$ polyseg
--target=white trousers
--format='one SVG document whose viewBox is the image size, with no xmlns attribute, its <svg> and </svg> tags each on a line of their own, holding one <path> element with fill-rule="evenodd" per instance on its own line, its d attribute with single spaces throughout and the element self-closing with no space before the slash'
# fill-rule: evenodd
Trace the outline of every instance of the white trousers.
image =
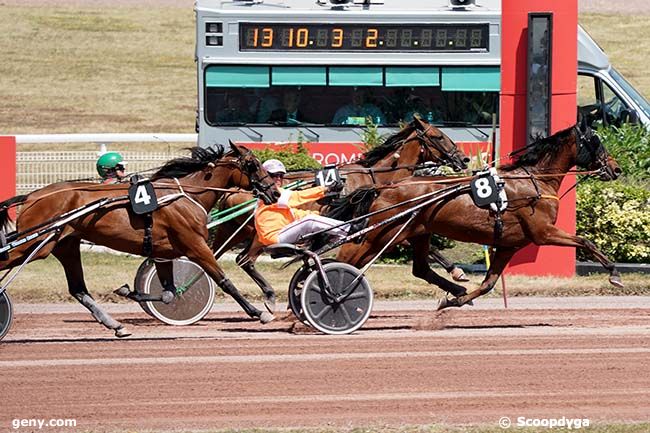
<svg viewBox="0 0 650 433">
<path fill-rule="evenodd" d="M 341 238 L 347 237 L 350 228 L 349 224 L 345 224 L 339 227 L 335 227 L 343 223 L 342 221 L 314 214 L 310 214 L 305 217 L 286 226 L 279 233 L 279 243 L 289 243 L 294 244 L 300 241 L 301 236 L 327 229 L 333 228 L 324 234 Z"/>
</svg>

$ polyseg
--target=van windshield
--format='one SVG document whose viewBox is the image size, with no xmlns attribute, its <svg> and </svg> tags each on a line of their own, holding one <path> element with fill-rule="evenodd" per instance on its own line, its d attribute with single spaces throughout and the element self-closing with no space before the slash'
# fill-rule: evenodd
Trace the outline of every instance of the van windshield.
<svg viewBox="0 0 650 433">
<path fill-rule="evenodd" d="M 650 105 L 646 99 L 623 77 L 620 73 L 613 68 L 610 69 L 610 74 L 617 83 L 635 102 L 639 106 L 646 116 L 650 117 Z"/>
</svg>

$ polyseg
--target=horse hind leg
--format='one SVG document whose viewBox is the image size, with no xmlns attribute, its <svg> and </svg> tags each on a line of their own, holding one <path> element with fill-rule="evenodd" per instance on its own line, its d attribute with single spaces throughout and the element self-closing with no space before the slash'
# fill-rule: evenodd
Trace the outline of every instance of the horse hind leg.
<svg viewBox="0 0 650 433">
<path fill-rule="evenodd" d="M 429 257 L 443 267 L 447 273 L 451 275 L 454 280 L 460 282 L 469 282 L 469 279 L 464 272 L 464 270 L 449 260 L 436 249 L 432 247 Z"/>
<path fill-rule="evenodd" d="M 132 334 L 120 323 L 111 317 L 92 297 L 87 290 L 84 279 L 79 246 L 81 240 L 71 237 L 67 237 L 58 243 L 51 252 L 63 266 L 67 280 L 69 293 L 91 312 L 93 317 L 107 328 L 113 330 L 118 338 L 125 337 Z"/>
</svg>

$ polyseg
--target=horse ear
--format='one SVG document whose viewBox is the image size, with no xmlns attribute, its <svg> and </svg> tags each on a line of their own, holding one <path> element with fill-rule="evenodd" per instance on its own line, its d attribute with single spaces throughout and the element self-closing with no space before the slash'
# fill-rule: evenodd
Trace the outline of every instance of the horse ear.
<svg viewBox="0 0 650 433">
<path fill-rule="evenodd" d="M 414 125 L 416 129 L 423 130 L 426 128 L 422 120 L 418 116 L 414 116 L 413 119 L 413 125 Z"/>
<path fill-rule="evenodd" d="M 237 147 L 237 145 L 230 140 L 229 139 L 229 144 L 232 151 L 235 155 L 239 156 L 243 155 L 242 154 L 241 150 Z"/>
</svg>

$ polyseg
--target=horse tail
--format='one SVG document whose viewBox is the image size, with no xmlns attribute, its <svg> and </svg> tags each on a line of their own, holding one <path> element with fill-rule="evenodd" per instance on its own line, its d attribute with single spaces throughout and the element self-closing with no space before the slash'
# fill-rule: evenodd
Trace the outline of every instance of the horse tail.
<svg viewBox="0 0 650 433">
<path fill-rule="evenodd" d="M 373 187 L 362 187 L 348 195 L 334 200 L 330 206 L 326 215 L 328 217 L 344 221 L 350 220 L 355 217 L 367 214 L 373 202 L 377 195 L 377 190 Z"/>
<path fill-rule="evenodd" d="M 9 214 L 9 209 L 17 205 L 25 202 L 28 196 L 29 195 L 19 195 L 4 201 L 0 203 L 0 229 L 4 230 L 8 226 L 11 221 Z"/>
</svg>

